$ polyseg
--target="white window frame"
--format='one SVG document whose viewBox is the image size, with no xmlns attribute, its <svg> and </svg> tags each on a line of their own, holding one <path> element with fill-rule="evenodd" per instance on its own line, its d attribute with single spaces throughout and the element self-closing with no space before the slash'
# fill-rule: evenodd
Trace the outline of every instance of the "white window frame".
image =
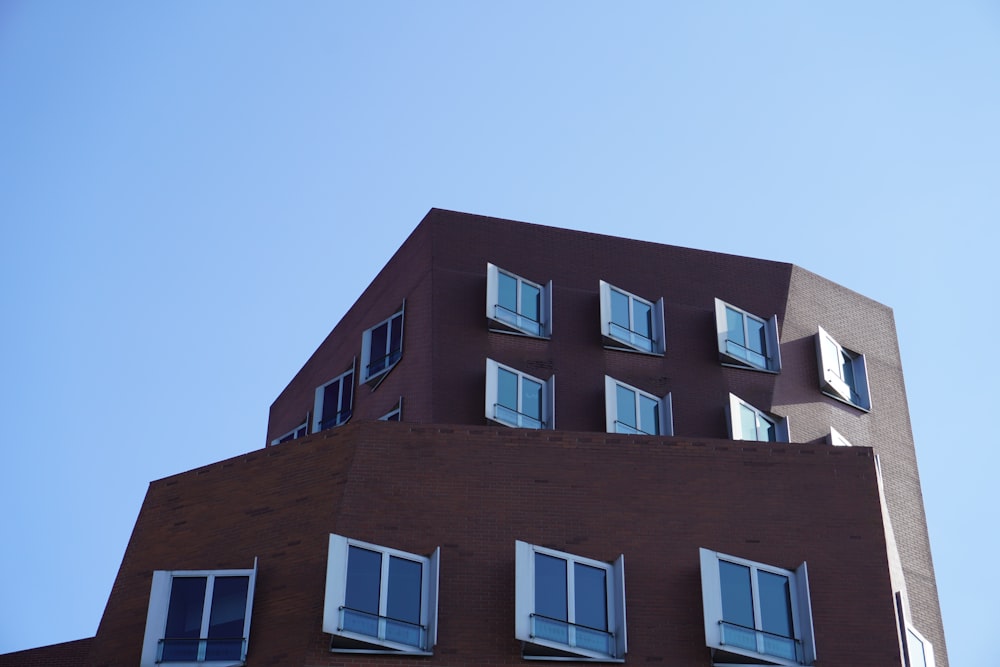
<svg viewBox="0 0 1000 667">
<path fill-rule="evenodd" d="M 489 420 L 509 427 L 524 428 L 555 429 L 555 375 L 550 376 L 548 380 L 543 380 L 488 358 L 486 365 L 485 417 Z M 496 408 L 498 401 L 498 376 L 499 368 L 518 375 L 518 423 L 512 423 L 498 417 Z M 539 426 L 522 423 L 521 416 L 521 382 L 526 379 L 542 384 L 542 412 Z"/>
<path fill-rule="evenodd" d="M 660 356 L 665 355 L 665 334 L 664 301 L 662 297 L 654 303 L 600 279 L 600 304 L 601 330 L 606 348 L 638 352 Z M 613 290 L 629 299 L 629 332 L 625 335 L 612 326 L 612 309 L 611 296 Z M 632 305 L 635 301 L 641 303 L 651 308 L 652 338 L 648 339 L 634 331 L 634 311 Z M 614 326 L 620 328 L 619 324 Z"/>
<path fill-rule="evenodd" d="M 781 364 L 777 316 L 773 315 L 770 320 L 766 320 L 733 305 L 716 298 L 715 303 L 715 312 L 719 358 L 723 365 L 775 373 L 780 372 Z M 766 347 L 765 354 L 765 361 L 763 366 L 730 351 L 727 308 L 742 315 L 745 341 L 748 337 L 747 320 L 752 320 L 764 326 Z M 734 345 L 739 345 L 733 341 Z"/>
<path fill-rule="evenodd" d="M 819 369 L 821 391 L 831 397 L 867 412 L 871 410 L 871 403 L 865 355 L 853 351 L 843 347 L 823 327 L 818 327 L 816 342 L 817 358 Z M 844 380 L 842 368 L 845 358 L 850 363 L 854 382 L 853 386 Z"/>
<path fill-rule="evenodd" d="M 334 636 L 330 651 L 350 653 L 383 653 L 417 655 L 432 655 L 432 651 L 437 642 L 440 547 L 427 557 L 361 541 L 330 533 L 324 605 L 323 632 Z M 346 599 L 349 550 L 351 546 L 383 554 L 380 597 L 379 631 L 383 636 L 377 637 L 348 630 L 342 627 L 341 611 L 344 607 Z M 396 557 L 420 563 L 422 567 L 421 578 L 421 602 L 420 623 L 422 627 L 423 645 L 419 647 L 386 639 L 384 634 L 387 599 L 389 557 Z"/>
<path fill-rule="evenodd" d="M 763 420 L 771 424 L 775 427 L 776 442 L 791 442 L 789 418 L 776 416 L 765 412 L 755 407 L 731 393 L 726 408 L 730 439 L 742 441 L 742 412 L 739 407 L 743 406 L 754 412 L 758 422 L 754 428 L 759 431 L 759 420 Z M 765 440 L 754 440 L 758 442 L 770 442 Z"/>
<path fill-rule="evenodd" d="M 551 280 L 544 286 L 526 279 L 510 271 L 502 269 L 491 263 L 487 263 L 487 287 L 486 316 L 491 325 L 492 330 L 507 333 L 511 333 L 546 339 L 552 336 L 552 288 L 553 284 Z M 499 305 L 499 277 L 501 273 L 517 281 L 517 312 L 512 312 Z M 521 314 L 521 284 L 526 284 L 539 290 L 540 294 L 539 313 L 540 320 L 536 321 Z"/>
<path fill-rule="evenodd" d="M 606 423 L 607 432 L 643 435 L 673 435 L 672 400 L 672 394 L 668 393 L 664 396 L 658 397 L 628 384 L 605 375 Z M 656 402 L 661 433 L 650 433 L 642 428 L 643 424 L 638 424 L 636 429 L 620 422 L 618 418 L 618 411 L 617 390 L 619 386 L 635 394 L 637 422 L 641 419 L 641 412 L 638 405 L 640 396 Z M 625 428 L 631 430 L 619 430 Z"/>
<path fill-rule="evenodd" d="M 612 564 L 516 540 L 516 600 L 515 637 L 522 642 L 522 655 L 523 659 L 550 660 L 569 659 L 602 662 L 623 662 L 627 651 L 627 640 L 625 606 L 624 556 L 620 555 Z M 608 629 L 612 650 L 607 653 L 535 636 L 531 625 L 535 614 L 535 553 L 540 553 L 567 561 L 567 589 L 569 638 L 575 637 L 573 622 L 575 618 L 573 576 L 573 563 L 579 563 L 592 567 L 602 569 L 606 572 L 606 589 Z"/>
<path fill-rule="evenodd" d="M 844 446 L 849 447 L 853 445 L 844 435 L 831 426 L 829 437 L 829 443 L 834 446 Z"/>
<path fill-rule="evenodd" d="M 904 643 L 905 652 L 905 663 L 906 667 L 935 667 L 934 649 L 932 643 L 929 641 L 910 624 L 906 622 L 905 627 L 906 635 Z M 919 662 L 915 660 L 915 654 L 917 647 L 921 650 L 923 661 Z"/>
<path fill-rule="evenodd" d="M 404 348 L 405 316 L 405 300 L 401 308 L 384 320 L 369 328 L 364 332 L 362 342 L 361 367 L 361 375 L 360 382 L 369 384 L 375 387 L 401 360 Z M 390 359 L 384 368 L 372 373 L 368 372 L 372 362 L 372 352 L 378 353 L 379 358 L 388 358 L 391 354 L 390 349 L 393 327 L 392 322 L 399 316 L 399 339 L 400 343 L 398 354 L 394 360 Z M 372 332 L 383 326 L 387 327 L 385 352 L 372 350 Z"/>
<path fill-rule="evenodd" d="M 354 383 L 356 359 L 352 363 L 350 369 L 319 386 L 315 391 L 312 432 L 316 433 L 323 430 L 340 426 L 348 422 L 353 414 L 353 405 L 356 392 L 356 387 Z M 324 427 L 322 419 L 325 396 L 325 387 L 350 377 L 351 399 L 348 409 L 349 413 L 344 419 L 338 417 L 335 424 Z M 338 400 L 341 404 L 343 400 L 344 385 L 342 381 Z M 341 414 L 345 411 L 342 404 L 337 414 Z"/>
<path fill-rule="evenodd" d="M 273 439 L 270 444 L 273 446 L 299 438 L 304 437 L 309 434 L 309 421 L 308 416 L 306 420 L 293 429 Z"/>
<path fill-rule="evenodd" d="M 140 661 L 140 667 L 154 667 L 160 665 L 241 665 L 245 663 L 248 646 L 257 568 L 257 561 L 255 557 L 252 569 L 216 570 L 191 570 L 173 571 L 159 570 L 153 572 L 142 651 Z M 243 641 L 240 660 L 236 663 L 232 660 L 159 661 L 161 645 L 166 629 L 172 583 L 175 578 L 207 578 L 201 633 L 199 644 L 199 655 L 204 655 L 206 649 L 205 636 L 208 626 L 214 590 L 214 580 L 219 577 L 248 577 L 247 601 L 244 618 Z"/>
<path fill-rule="evenodd" d="M 794 570 L 788 570 L 709 550 L 699 548 L 706 645 L 714 651 L 716 664 L 721 663 L 719 652 L 737 659 L 728 659 L 723 662 L 744 662 L 738 658 L 750 658 L 774 665 L 812 665 L 816 659 L 816 654 L 807 567 L 804 562 Z M 796 658 L 792 659 L 766 652 L 765 633 L 760 628 L 760 605 L 757 574 L 759 570 L 787 577 L 789 581 L 793 634 Z M 755 628 L 749 629 L 753 633 L 757 651 L 725 641 L 726 626 L 724 622 L 721 580 L 719 569 L 719 561 L 725 561 L 750 568 L 755 622 Z"/>
</svg>

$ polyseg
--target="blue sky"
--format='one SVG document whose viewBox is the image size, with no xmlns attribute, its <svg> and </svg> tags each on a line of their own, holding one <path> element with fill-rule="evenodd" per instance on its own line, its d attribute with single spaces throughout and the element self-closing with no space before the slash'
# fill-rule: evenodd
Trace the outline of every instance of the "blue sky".
<svg viewBox="0 0 1000 667">
<path fill-rule="evenodd" d="M 997 329 L 995 253 L 1000 215 L 1000 5 L 990 2 L 454 2 L 155 3 L 0 1 L 0 402 L 3 447 L 0 570 L 9 573 L 0 600 L 0 653 L 94 635 L 148 482 L 264 445 L 267 407 L 429 208 L 438 207 L 790 262 L 894 307 L 950 654 L 953 665 L 981 663 L 1000 612 L 1000 582 L 968 559 L 1000 548 L 997 444 L 988 339 Z"/>
</svg>

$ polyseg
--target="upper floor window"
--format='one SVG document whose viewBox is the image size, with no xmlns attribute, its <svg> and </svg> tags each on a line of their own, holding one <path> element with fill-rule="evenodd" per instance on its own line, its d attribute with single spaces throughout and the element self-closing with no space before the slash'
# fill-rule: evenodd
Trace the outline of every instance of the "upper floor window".
<svg viewBox="0 0 1000 667">
<path fill-rule="evenodd" d="M 429 655 L 437 641 L 437 608 L 440 547 L 429 556 L 421 556 L 332 534 L 330 536 L 323 623 L 323 631 L 334 636 L 331 650 L 347 652 L 387 652 Z"/>
<path fill-rule="evenodd" d="M 865 356 L 844 348 L 827 332 L 819 326 L 817 340 L 817 355 L 820 372 L 820 385 L 824 393 L 866 411 L 871 409 L 871 404 L 868 383 Z"/>
<path fill-rule="evenodd" d="M 362 343 L 362 359 L 361 382 L 369 383 L 379 379 L 394 367 L 400 360 L 402 353 L 402 343 L 405 302 L 403 308 L 382 322 L 364 332 Z"/>
<path fill-rule="evenodd" d="M 313 433 L 344 424 L 351 417 L 353 408 L 354 367 L 352 363 L 351 369 L 316 389 L 315 396 L 313 419 Z"/>
<path fill-rule="evenodd" d="M 790 436 L 788 418 L 780 418 L 767 414 L 730 393 L 727 413 L 731 440 L 740 440 L 770 442 L 790 442 Z"/>
<path fill-rule="evenodd" d="M 619 349 L 626 349 L 661 355 L 665 353 L 664 318 L 663 299 L 658 300 L 655 304 L 611 285 L 602 280 L 600 284 L 600 303 L 602 334 L 607 345 Z"/>
<path fill-rule="evenodd" d="M 776 372 L 780 370 L 780 350 L 778 338 L 777 316 L 772 316 L 771 320 L 765 320 L 715 298 L 715 307 L 718 343 L 720 360 L 725 364 Z"/>
<path fill-rule="evenodd" d="M 515 637 L 523 642 L 524 657 L 530 659 L 574 658 L 601 661 L 623 661 L 626 651 L 624 559 L 621 555 L 612 564 L 516 541 L 516 606 Z"/>
<path fill-rule="evenodd" d="M 303 437 L 308 434 L 308 420 L 295 428 L 280 436 L 279 436 L 271 441 L 271 445 L 275 445 Z"/>
<path fill-rule="evenodd" d="M 242 664 L 246 658 L 256 571 L 256 562 L 254 568 L 247 570 L 180 571 L 154 571 L 150 595 L 141 661 L 142 667 L 174 663 L 203 663 Z"/>
<path fill-rule="evenodd" d="M 551 335 L 551 305 L 552 281 L 545 287 L 487 263 L 487 318 L 494 324 L 500 325 L 500 330 L 547 338 Z"/>
<path fill-rule="evenodd" d="M 672 401 L 670 393 L 662 397 L 655 396 L 605 375 L 605 388 L 607 431 L 611 433 L 643 434 L 650 435 L 673 435 L 672 410 Z"/>
<path fill-rule="evenodd" d="M 542 380 L 487 358 L 486 365 L 486 397 L 485 406 L 487 418 L 509 426 L 538 429 L 554 429 L 554 375 L 547 380 Z"/>
<path fill-rule="evenodd" d="M 700 554 L 705 633 L 707 646 L 714 649 L 714 664 L 758 662 L 775 665 L 811 665 L 816 657 L 806 563 L 791 571 L 719 553 L 702 548 Z"/>
<path fill-rule="evenodd" d="M 928 641 L 914 628 L 910 625 L 906 623 L 906 641 L 905 645 L 906 653 L 906 667 L 935 667 L 935 663 L 933 645 Z"/>
</svg>

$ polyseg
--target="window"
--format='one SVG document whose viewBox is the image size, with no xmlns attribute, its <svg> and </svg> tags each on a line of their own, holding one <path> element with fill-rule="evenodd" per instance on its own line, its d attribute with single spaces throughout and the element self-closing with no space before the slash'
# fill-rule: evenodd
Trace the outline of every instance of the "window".
<svg viewBox="0 0 1000 667">
<path fill-rule="evenodd" d="M 306 421 L 290 431 L 272 440 L 270 445 L 275 445 L 303 437 L 308 434 L 308 418 Z"/>
<path fill-rule="evenodd" d="M 906 667 L 935 667 L 935 662 L 933 649 L 933 645 L 928 641 L 914 628 L 910 625 L 906 623 L 906 641 L 905 645 L 906 653 Z"/>
<path fill-rule="evenodd" d="M 440 548 L 436 549 L 429 558 L 330 534 L 323 626 L 323 631 L 333 635 L 331 650 L 347 652 L 387 652 L 429 655 L 437 639 L 437 606 Z"/>
<path fill-rule="evenodd" d="M 486 367 L 486 393 L 485 414 L 488 419 L 513 427 L 540 429 L 553 429 L 555 420 L 554 411 L 554 375 L 544 381 L 487 358 Z"/>
<path fill-rule="evenodd" d="M 487 263 L 487 318 L 495 325 L 499 325 L 499 330 L 546 338 L 551 337 L 551 304 L 552 284 L 551 280 L 545 287 Z"/>
<path fill-rule="evenodd" d="M 714 650 L 714 664 L 746 664 L 748 658 L 768 664 L 781 665 L 812 664 L 816 660 L 806 563 L 801 564 L 794 572 L 718 553 L 702 548 L 700 554 L 706 645 Z"/>
<path fill-rule="evenodd" d="M 720 360 L 726 365 L 778 372 L 781 366 L 776 315 L 767 321 L 715 298 L 716 323 Z"/>
<path fill-rule="evenodd" d="M 364 332 L 362 344 L 362 361 L 361 382 L 375 384 L 399 362 L 402 354 L 402 345 L 403 325 L 405 302 L 404 307 L 389 318 Z"/>
<path fill-rule="evenodd" d="M 835 339 L 820 326 L 817 338 L 817 355 L 820 372 L 820 385 L 823 392 L 830 396 L 866 411 L 870 410 L 871 406 L 865 359 L 864 355 L 846 349 L 839 345 Z"/>
<path fill-rule="evenodd" d="M 153 576 L 141 660 L 141 667 L 151 667 L 157 664 L 221 662 L 227 665 L 242 664 L 246 658 L 256 571 L 256 560 L 251 570 L 179 571 L 154 571 Z"/>
<path fill-rule="evenodd" d="M 380 421 L 401 421 L 402 404 L 403 400 L 402 396 L 400 396 L 397 404 L 388 412 L 380 417 L 379 418 Z"/>
<path fill-rule="evenodd" d="M 547 659 L 558 657 L 622 662 L 626 652 L 624 557 L 620 556 L 611 564 L 516 541 L 516 611 L 515 636 L 523 642 L 524 658 Z"/>
<path fill-rule="evenodd" d="M 665 351 L 664 322 L 664 307 L 662 298 L 654 304 L 639 297 L 612 286 L 604 281 L 600 281 L 600 300 L 602 333 L 607 346 L 617 349 L 624 349 L 662 355 Z"/>
<path fill-rule="evenodd" d="M 836 446 L 852 446 L 851 442 L 847 440 L 848 439 L 835 429 L 832 426 L 830 429 L 829 440 L 830 444 Z"/>
<path fill-rule="evenodd" d="M 671 394 L 661 397 L 657 397 L 605 375 L 605 387 L 607 432 L 612 433 L 659 435 L 673 435 Z"/>
<path fill-rule="evenodd" d="M 348 421 L 352 415 L 353 399 L 354 367 L 352 363 L 351 369 L 316 389 L 315 397 L 313 433 L 341 425 Z"/>
<path fill-rule="evenodd" d="M 790 436 L 788 418 L 777 418 L 767 414 L 730 393 L 727 411 L 731 439 L 738 440 L 769 442 L 790 442 Z"/>
</svg>

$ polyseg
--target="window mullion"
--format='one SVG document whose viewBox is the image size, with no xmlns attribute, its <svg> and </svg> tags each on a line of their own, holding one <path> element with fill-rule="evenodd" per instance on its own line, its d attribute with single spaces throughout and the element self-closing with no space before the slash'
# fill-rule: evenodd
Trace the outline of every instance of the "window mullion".
<svg viewBox="0 0 1000 667">
<path fill-rule="evenodd" d="M 757 650 L 760 653 L 766 653 L 764 643 L 762 611 L 760 605 L 760 596 L 758 582 L 758 567 L 750 565 L 751 581 L 751 593 L 754 618 L 754 622 Z"/>
<path fill-rule="evenodd" d="M 381 555 L 380 587 L 379 596 L 379 626 L 380 624 L 379 633 L 380 637 L 385 633 L 382 627 L 382 619 L 387 617 L 387 612 L 389 588 L 389 565 L 392 557 L 387 553 L 382 550 Z"/>
<path fill-rule="evenodd" d="M 199 661 L 204 661 L 207 648 L 207 640 L 209 628 L 214 590 L 215 574 L 209 574 L 206 579 L 206 587 L 202 619 L 201 628 L 199 638 L 197 655 Z"/>
</svg>

